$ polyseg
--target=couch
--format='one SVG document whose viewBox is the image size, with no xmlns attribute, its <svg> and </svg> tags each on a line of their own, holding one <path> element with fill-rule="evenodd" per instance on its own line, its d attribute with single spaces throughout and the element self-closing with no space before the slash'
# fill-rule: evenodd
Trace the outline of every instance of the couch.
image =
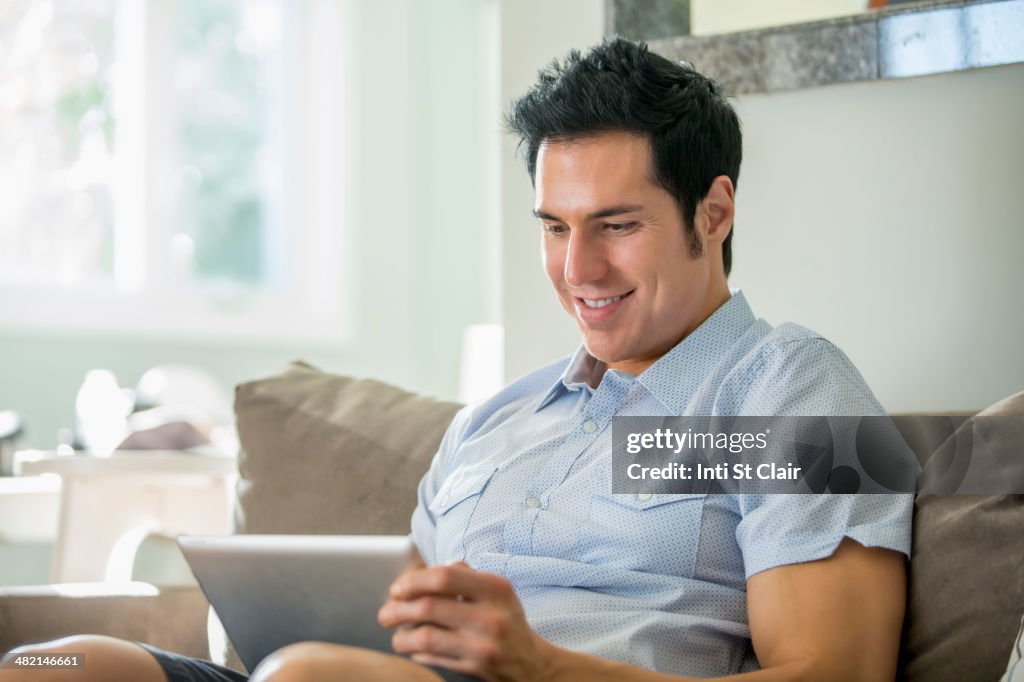
<svg viewBox="0 0 1024 682">
<path fill-rule="evenodd" d="M 236 391 L 236 418 L 241 447 L 234 524 L 237 533 L 406 534 L 418 483 L 458 405 L 412 393 L 376 381 L 331 375 L 296 362 L 284 372 L 240 385 Z M 998 680 L 1004 674 L 1024 611 L 1024 495 L 922 495 L 916 500 L 913 550 L 899 676 L 908 681 Z M 0 589 L 0 653 L 21 644 L 85 631 L 144 641 L 185 654 L 212 658 L 240 668 L 238 659 L 208 638 L 208 604 L 196 585 L 155 586 L 139 582 L 121 585 L 104 584 Z M 902 416 L 896 422 L 916 451 L 928 452 L 977 428 L 974 418 L 926 423 L 914 416 Z M 1020 434 L 984 434 L 992 447 L 1017 453 L 1016 465 L 1024 467 Z M 1024 391 L 985 409 L 980 415 L 1024 415 Z"/>
</svg>

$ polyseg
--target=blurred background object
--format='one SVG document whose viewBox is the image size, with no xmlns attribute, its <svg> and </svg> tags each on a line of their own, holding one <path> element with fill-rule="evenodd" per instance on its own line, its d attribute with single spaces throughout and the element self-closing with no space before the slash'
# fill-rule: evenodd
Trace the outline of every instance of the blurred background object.
<svg viewBox="0 0 1024 682">
<path fill-rule="evenodd" d="M 215 454 L 234 455 L 237 444 L 233 428 L 233 417 L 230 395 L 209 372 L 197 367 L 182 365 L 162 365 L 145 371 L 134 390 L 121 387 L 112 371 L 104 369 L 90 369 L 77 393 L 74 439 L 74 448 L 95 456 L 107 456 L 116 450 L 186 450 L 213 444 Z"/>
<path fill-rule="evenodd" d="M 178 450 L 193 449 L 212 444 L 215 454 L 234 455 L 237 450 L 232 407 L 232 397 L 210 373 L 198 367 L 182 365 L 164 365 L 149 369 L 141 377 L 134 391 L 135 401 L 134 413 L 128 418 L 128 434 L 118 447 L 119 450 Z"/>
<path fill-rule="evenodd" d="M 114 373 L 106 369 L 93 369 L 88 371 L 75 399 L 75 427 L 76 443 L 90 454 L 102 456 L 109 455 L 124 438 L 128 432 L 127 420 L 132 411 L 134 399 L 130 389 L 121 388 Z"/>
<path fill-rule="evenodd" d="M 504 384 L 504 328 L 497 324 L 477 324 L 467 326 L 463 333 L 459 388 L 457 398 L 460 402 L 469 403 L 481 401 L 496 393 Z"/>
<path fill-rule="evenodd" d="M 188 407 L 206 416 L 210 423 L 226 423 L 232 420 L 231 396 L 209 372 L 197 367 L 182 365 L 160 365 L 147 370 L 139 380 L 134 391 L 136 412 L 162 407 Z"/>
</svg>

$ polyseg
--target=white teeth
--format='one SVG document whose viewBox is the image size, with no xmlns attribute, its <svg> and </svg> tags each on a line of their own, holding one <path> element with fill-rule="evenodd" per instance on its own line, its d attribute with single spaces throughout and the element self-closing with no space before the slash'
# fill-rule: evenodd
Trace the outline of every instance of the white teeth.
<svg viewBox="0 0 1024 682">
<path fill-rule="evenodd" d="M 623 295 L 613 297 L 604 299 L 582 299 L 588 308 L 600 308 L 606 306 L 623 298 Z"/>
</svg>

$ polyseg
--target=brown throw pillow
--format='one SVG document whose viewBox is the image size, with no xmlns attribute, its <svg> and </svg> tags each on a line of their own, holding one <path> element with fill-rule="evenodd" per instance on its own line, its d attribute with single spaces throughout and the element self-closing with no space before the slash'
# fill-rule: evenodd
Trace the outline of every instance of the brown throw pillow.
<svg viewBox="0 0 1024 682">
<path fill-rule="evenodd" d="M 302 363 L 293 363 L 287 371 L 275 376 L 242 384 L 236 388 L 235 410 L 240 441 L 238 497 L 234 524 L 237 533 L 339 534 L 408 534 L 410 518 L 416 502 L 416 488 L 459 405 L 422 396 L 376 381 L 331 375 Z"/>
<path fill-rule="evenodd" d="M 903 680 L 931 682 L 974 680 L 998 680 L 1003 673 L 1024 608 L 1024 495 L 920 495 L 915 503 L 914 534 L 907 610 L 901 664 Z M 993 452 L 1017 454 L 1017 461 L 1024 466 L 1019 428 L 993 429 L 988 422 L 985 428 L 973 430 L 973 439 L 983 438 Z M 978 416 L 1024 416 L 1024 391 L 1004 400 L 981 412 Z M 960 429 L 975 429 L 974 419 L 961 424 Z"/>
</svg>

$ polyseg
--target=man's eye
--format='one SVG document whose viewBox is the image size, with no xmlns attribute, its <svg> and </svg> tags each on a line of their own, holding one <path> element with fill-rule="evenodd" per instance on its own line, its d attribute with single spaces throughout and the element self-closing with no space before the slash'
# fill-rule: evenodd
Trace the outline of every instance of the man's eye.
<svg viewBox="0 0 1024 682">
<path fill-rule="evenodd" d="M 633 229 L 637 226 L 637 222 L 628 222 L 626 223 L 607 223 L 606 228 L 614 232 L 624 232 L 629 231 Z"/>
<path fill-rule="evenodd" d="M 557 224 L 546 224 L 546 222 L 543 226 L 543 230 L 548 233 L 553 234 L 563 234 L 567 229 L 565 225 Z"/>
</svg>

